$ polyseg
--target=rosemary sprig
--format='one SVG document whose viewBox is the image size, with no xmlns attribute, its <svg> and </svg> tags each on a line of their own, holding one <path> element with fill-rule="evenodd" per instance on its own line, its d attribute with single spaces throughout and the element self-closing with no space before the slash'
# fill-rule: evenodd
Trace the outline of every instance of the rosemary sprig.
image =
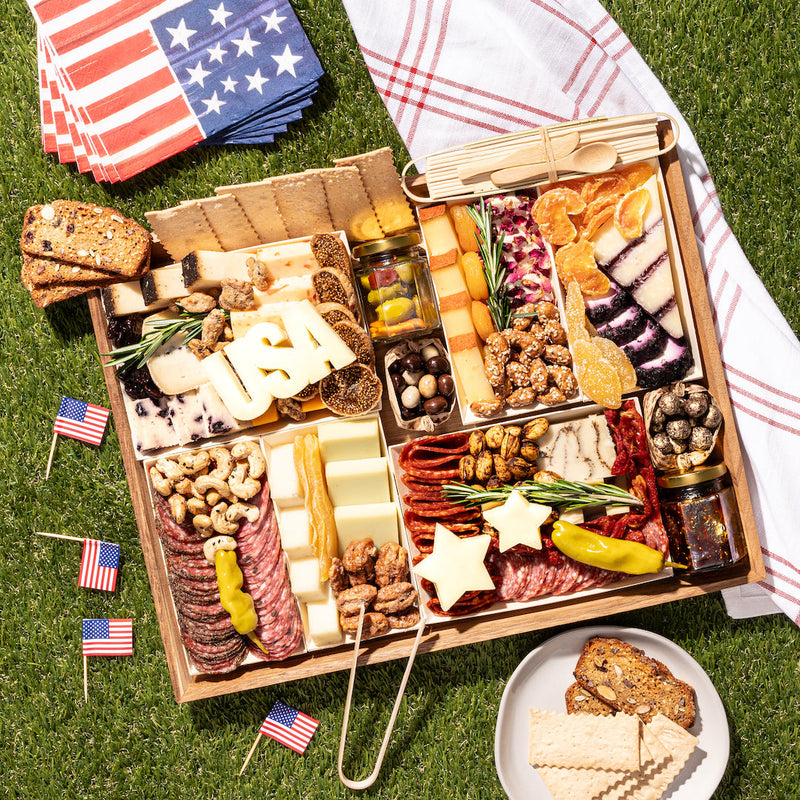
<svg viewBox="0 0 800 800">
<path fill-rule="evenodd" d="M 106 365 L 122 368 L 143 367 L 159 348 L 175 336 L 184 335 L 183 345 L 200 336 L 202 332 L 202 323 L 207 314 L 190 312 L 183 310 L 178 318 L 154 320 L 148 323 L 149 329 L 137 343 L 118 348 L 110 352 L 111 359 Z M 225 311 L 227 319 L 229 313 Z"/>
<path fill-rule="evenodd" d="M 525 481 L 512 485 L 506 484 L 494 489 L 484 489 L 461 483 L 447 484 L 443 486 L 443 496 L 454 502 L 467 505 L 482 505 L 486 503 L 505 501 L 512 490 L 518 490 L 528 501 L 564 510 L 576 509 L 597 505 L 613 506 L 618 505 L 641 506 L 642 502 L 635 496 L 613 484 L 592 484 L 580 481 L 570 481 L 559 479 L 549 483 Z"/>
<path fill-rule="evenodd" d="M 483 263 L 483 272 L 488 288 L 487 305 L 496 331 L 502 331 L 510 326 L 511 306 L 506 290 L 505 279 L 506 270 L 501 261 L 502 247 L 505 237 L 503 233 L 493 242 L 491 220 L 491 207 L 489 202 L 481 197 L 477 207 L 468 204 L 467 210 L 477 227 L 479 252 Z"/>
</svg>

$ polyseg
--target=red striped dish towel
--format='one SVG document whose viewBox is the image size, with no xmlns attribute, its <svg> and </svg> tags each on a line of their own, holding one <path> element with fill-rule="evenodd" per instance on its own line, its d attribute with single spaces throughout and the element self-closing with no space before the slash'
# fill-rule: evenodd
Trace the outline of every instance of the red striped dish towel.
<svg viewBox="0 0 800 800">
<path fill-rule="evenodd" d="M 795 476 L 800 474 L 800 344 L 752 269 L 725 220 L 707 166 L 690 130 L 664 89 L 611 16 L 596 0 L 397 0 L 386 4 L 371 0 L 343 0 L 372 78 L 413 159 L 446 147 L 515 130 L 602 114 L 610 117 L 656 110 L 673 115 L 680 123 L 680 156 L 730 394 L 742 443 L 767 572 L 760 598 L 770 597 L 796 624 L 800 624 L 800 538 L 794 532 L 800 518 L 800 499 Z"/>
</svg>

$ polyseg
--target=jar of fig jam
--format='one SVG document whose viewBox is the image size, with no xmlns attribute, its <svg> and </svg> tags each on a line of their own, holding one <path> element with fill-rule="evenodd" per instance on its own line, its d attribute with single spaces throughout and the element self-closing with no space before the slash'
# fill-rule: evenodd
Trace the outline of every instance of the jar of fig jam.
<svg viewBox="0 0 800 800">
<path fill-rule="evenodd" d="M 745 553 L 743 531 L 738 506 L 728 470 L 724 463 L 710 465 L 701 465 L 687 472 L 665 474 L 657 479 L 664 523 L 669 538 L 671 559 L 697 572 L 725 567 L 738 561 Z"/>
</svg>

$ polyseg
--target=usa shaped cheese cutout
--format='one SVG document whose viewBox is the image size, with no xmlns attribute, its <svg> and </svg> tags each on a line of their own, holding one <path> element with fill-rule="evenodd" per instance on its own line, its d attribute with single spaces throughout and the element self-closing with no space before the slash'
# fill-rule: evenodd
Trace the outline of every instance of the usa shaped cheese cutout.
<svg viewBox="0 0 800 800">
<path fill-rule="evenodd" d="M 332 369 L 340 369 L 356 361 L 356 356 L 317 312 L 309 300 L 304 300 L 283 310 L 280 316 L 287 334 L 277 324 L 266 322 L 253 326 L 243 338 L 235 340 L 202 361 L 206 375 L 233 416 L 239 419 L 253 419 L 266 412 L 275 398 L 289 398 L 329 374 Z M 288 338 L 291 344 L 281 346 Z"/>
</svg>

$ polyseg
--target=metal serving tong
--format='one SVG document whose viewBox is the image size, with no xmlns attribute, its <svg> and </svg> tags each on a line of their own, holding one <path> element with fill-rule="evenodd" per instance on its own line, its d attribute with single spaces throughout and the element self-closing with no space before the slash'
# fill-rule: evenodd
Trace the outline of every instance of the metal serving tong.
<svg viewBox="0 0 800 800">
<path fill-rule="evenodd" d="M 361 790 L 369 787 L 375 782 L 380 771 L 407 683 L 422 636 L 425 626 L 420 620 L 419 628 L 412 647 L 400 685 L 374 768 L 371 774 L 365 779 L 358 781 L 351 780 L 345 776 L 342 765 L 350 715 L 352 696 L 359 653 L 365 610 L 362 605 L 359 612 L 359 619 L 345 705 L 343 722 L 338 755 L 338 774 L 343 784 L 352 790 Z"/>
</svg>

